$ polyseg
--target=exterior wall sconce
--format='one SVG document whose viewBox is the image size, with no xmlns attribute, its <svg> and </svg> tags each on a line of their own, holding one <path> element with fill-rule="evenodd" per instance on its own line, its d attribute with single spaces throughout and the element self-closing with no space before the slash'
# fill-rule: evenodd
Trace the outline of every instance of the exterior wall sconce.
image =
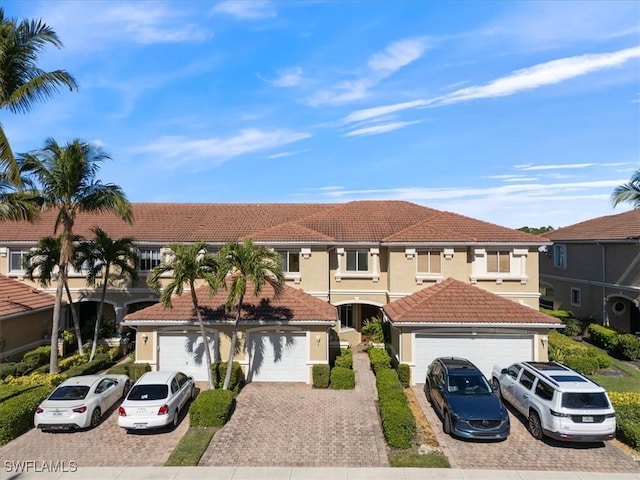
<svg viewBox="0 0 640 480">
<path fill-rule="evenodd" d="M 142 338 L 144 344 L 146 345 L 148 340 L 148 335 L 145 333 L 143 333 L 141 338 Z"/>
<path fill-rule="evenodd" d="M 548 337 L 546 336 L 541 336 L 540 340 L 543 348 L 546 348 L 548 343 Z"/>
<path fill-rule="evenodd" d="M 319 348 L 321 340 L 321 336 L 320 335 L 316 335 L 315 338 L 315 339 L 316 344 Z"/>
</svg>

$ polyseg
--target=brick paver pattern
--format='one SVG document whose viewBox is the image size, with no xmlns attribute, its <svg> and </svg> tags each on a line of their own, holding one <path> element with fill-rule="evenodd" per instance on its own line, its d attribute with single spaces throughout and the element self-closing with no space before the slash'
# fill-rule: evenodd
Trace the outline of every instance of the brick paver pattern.
<svg viewBox="0 0 640 480">
<path fill-rule="evenodd" d="M 310 385 L 286 383 L 253 383 L 246 386 L 238 396 L 236 409 L 228 423 L 215 434 L 207 450 L 200 461 L 200 465 L 210 466 L 301 467 L 388 467 L 387 451 L 376 406 L 377 393 L 374 376 L 370 369 L 368 355 L 354 351 L 354 369 L 356 373 L 356 390 L 313 389 Z"/>
<path fill-rule="evenodd" d="M 189 427 L 188 416 L 183 411 L 180 425 L 174 430 L 137 433 L 128 434 L 125 430 L 119 427 L 117 421 L 118 417 L 117 408 L 110 410 L 109 414 L 98 427 L 86 431 L 44 433 L 37 429 L 32 429 L 0 448 L 0 459 L 8 461 L 32 461 L 40 464 L 44 462 L 74 462 L 79 467 L 128 466 L 162 466 Z"/>
<path fill-rule="evenodd" d="M 445 434 L 442 429 L 442 422 L 426 399 L 422 385 L 416 385 L 413 390 L 442 448 L 443 452 L 448 458 L 452 468 L 473 469 L 541 470 L 626 473 L 640 473 L 640 466 L 632 458 L 611 442 L 590 444 L 561 442 L 546 439 L 542 441 L 535 440 L 527 429 L 524 418 L 510 410 L 510 435 L 505 441 L 496 443 L 459 440 Z"/>
</svg>

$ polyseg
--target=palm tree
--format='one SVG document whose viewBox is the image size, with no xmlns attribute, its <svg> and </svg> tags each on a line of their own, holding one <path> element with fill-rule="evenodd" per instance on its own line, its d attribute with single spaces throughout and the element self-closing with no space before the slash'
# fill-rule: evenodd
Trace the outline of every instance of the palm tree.
<svg viewBox="0 0 640 480">
<path fill-rule="evenodd" d="M 632 204 L 634 209 L 640 209 L 640 169 L 635 171 L 628 183 L 616 187 L 613 192 L 611 198 L 614 207 L 621 203 L 628 203 Z"/>
<path fill-rule="evenodd" d="M 58 278 L 52 325 L 52 344 L 50 364 L 50 373 L 58 373 L 57 338 L 60 320 L 62 293 L 67 277 L 68 264 L 74 259 L 73 226 L 78 213 L 89 212 L 103 213 L 110 212 L 130 223 L 134 222 L 132 208 L 121 188 L 113 184 L 104 184 L 95 178 L 99 168 L 99 163 L 110 158 L 100 147 L 76 139 L 62 146 L 52 139 L 47 139 L 43 149 L 32 153 L 22 155 L 20 159 L 25 164 L 25 171 L 31 173 L 38 187 L 38 196 L 43 208 L 50 208 L 58 211 L 54 227 L 54 234 L 61 229 L 61 245 Z"/>
<path fill-rule="evenodd" d="M 224 246 L 218 254 L 224 263 L 224 268 L 220 271 L 221 275 L 230 274 L 226 307 L 228 311 L 235 311 L 235 319 L 223 389 L 228 389 L 231 377 L 232 365 L 237 343 L 238 330 L 243 302 L 248 282 L 253 284 L 255 296 L 259 295 L 266 282 L 271 285 L 278 296 L 284 283 L 284 275 L 282 269 L 282 258 L 280 254 L 264 246 L 255 247 L 251 239 L 245 239 L 243 243 L 233 242 Z"/>
<path fill-rule="evenodd" d="M 206 242 L 199 242 L 192 245 L 185 245 L 177 243 L 172 243 L 167 246 L 171 251 L 171 257 L 168 263 L 163 262 L 152 270 L 147 278 L 147 284 L 156 294 L 160 293 L 160 302 L 164 307 L 172 308 L 172 298 L 174 294 L 179 296 L 183 294 L 185 284 L 189 287 L 192 301 L 199 325 L 201 337 L 204 343 L 204 350 L 207 367 L 208 380 L 210 389 L 214 389 L 211 367 L 212 361 L 209 343 L 205 330 L 204 323 L 196 292 L 196 280 L 203 279 L 208 286 L 211 294 L 215 293 L 219 284 L 219 263 L 216 256 L 206 251 Z M 163 287 L 161 283 L 162 274 L 172 272 L 172 280 Z"/>
<path fill-rule="evenodd" d="M 48 236 L 40 239 L 36 248 L 31 250 L 24 258 L 25 273 L 25 277 L 32 281 L 34 280 L 34 274 L 37 270 L 39 283 L 44 289 L 50 285 L 51 281 L 59 272 L 59 266 L 61 246 L 61 241 L 59 237 Z M 64 286 L 71 311 L 78 348 L 79 354 L 84 354 L 78 315 L 74 307 L 73 299 L 67 281 L 65 281 Z"/>
<path fill-rule="evenodd" d="M 38 56 L 49 44 L 61 49 L 62 44 L 54 30 L 39 20 L 19 20 L 5 17 L 4 10 L 0 7 L 0 111 L 5 109 L 13 113 L 25 113 L 30 110 L 34 102 L 48 99 L 62 87 L 68 87 L 70 91 L 77 90 L 76 80 L 66 70 L 43 71 L 37 65 Z M 20 185 L 19 170 L 8 139 L 0 122 L 0 169 L 6 169 L 10 180 L 16 185 Z"/>
<path fill-rule="evenodd" d="M 103 274 L 101 294 L 94 331 L 93 341 L 89 361 L 95 358 L 101 321 L 103 313 L 108 281 L 114 278 L 129 278 L 132 282 L 137 280 L 138 276 L 137 270 L 138 256 L 137 251 L 134 245 L 135 241 L 134 237 L 125 237 L 114 240 L 99 227 L 93 227 L 94 239 L 82 242 L 77 249 L 77 266 L 88 266 L 87 284 L 95 288 L 99 276 Z M 114 266 L 117 273 L 111 272 Z"/>
<path fill-rule="evenodd" d="M 37 197 L 29 190 L 23 188 L 29 181 L 25 178 L 21 178 L 19 184 L 14 183 L 7 172 L 0 172 L 0 221 L 10 220 L 17 221 L 33 221 L 37 215 L 38 211 Z"/>
</svg>

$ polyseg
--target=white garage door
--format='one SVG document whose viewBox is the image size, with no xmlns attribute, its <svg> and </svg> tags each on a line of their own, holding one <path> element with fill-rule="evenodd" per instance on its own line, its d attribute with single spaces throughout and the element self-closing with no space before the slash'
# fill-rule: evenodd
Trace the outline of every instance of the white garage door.
<svg viewBox="0 0 640 480">
<path fill-rule="evenodd" d="M 416 334 L 414 355 L 415 359 L 414 381 L 419 384 L 424 382 L 428 366 L 436 357 L 462 357 L 471 361 L 490 379 L 492 367 L 496 364 L 506 367 L 517 361 L 528 361 L 533 360 L 533 339 L 532 335 L 508 336 L 491 335 L 461 336 L 451 336 Z"/>
<path fill-rule="evenodd" d="M 282 333 L 258 333 L 250 335 L 248 342 L 249 358 L 249 365 L 248 380 L 252 381 L 275 382 L 308 382 L 308 372 L 307 361 L 309 348 L 306 333 Z"/>
<path fill-rule="evenodd" d="M 205 345 L 202 338 L 199 333 L 189 333 L 187 334 L 171 335 L 167 334 L 159 336 L 159 369 L 164 371 L 171 370 L 178 370 L 190 376 L 199 381 L 204 381 L 208 380 L 206 356 L 204 348 Z M 209 341 L 212 360 L 213 362 L 216 357 L 215 335 L 209 331 Z"/>
</svg>

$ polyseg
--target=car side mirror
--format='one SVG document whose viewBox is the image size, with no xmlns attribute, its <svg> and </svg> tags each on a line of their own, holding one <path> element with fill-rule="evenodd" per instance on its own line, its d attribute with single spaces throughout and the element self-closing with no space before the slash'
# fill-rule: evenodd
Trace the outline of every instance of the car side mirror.
<svg viewBox="0 0 640 480">
<path fill-rule="evenodd" d="M 438 391 L 442 392 L 444 388 L 444 385 L 442 384 L 436 384 L 435 386 Z"/>
</svg>

